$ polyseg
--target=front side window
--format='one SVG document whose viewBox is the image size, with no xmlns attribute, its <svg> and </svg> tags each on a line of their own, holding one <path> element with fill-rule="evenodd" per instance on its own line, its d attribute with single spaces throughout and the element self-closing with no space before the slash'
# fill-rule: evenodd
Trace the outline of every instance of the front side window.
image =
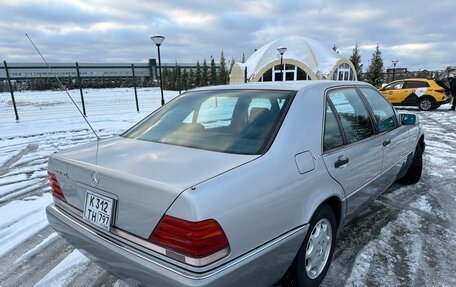
<svg viewBox="0 0 456 287">
<path fill-rule="evenodd" d="M 396 114 L 393 108 L 383 96 L 375 90 L 371 88 L 359 88 L 364 95 L 372 109 L 372 111 L 376 120 L 377 126 L 380 133 L 386 131 L 393 129 L 397 126 Z"/>
<path fill-rule="evenodd" d="M 384 90 L 389 90 L 402 89 L 402 87 L 404 83 L 402 80 L 401 82 L 399 82 L 393 83 L 384 87 Z"/>
<path fill-rule="evenodd" d="M 374 132 L 370 116 L 367 110 L 357 92 L 354 88 L 344 88 L 331 91 L 328 94 L 328 98 L 332 103 L 339 117 L 346 137 L 347 143 L 351 143 L 359 141 L 372 136 Z"/>
<path fill-rule="evenodd" d="M 129 138 L 214 151 L 239 154 L 260 154 L 264 151 L 280 122 L 295 93 L 290 91 L 246 90 L 210 91 L 190 92 L 182 95 L 142 121 L 121 136 Z"/>
</svg>

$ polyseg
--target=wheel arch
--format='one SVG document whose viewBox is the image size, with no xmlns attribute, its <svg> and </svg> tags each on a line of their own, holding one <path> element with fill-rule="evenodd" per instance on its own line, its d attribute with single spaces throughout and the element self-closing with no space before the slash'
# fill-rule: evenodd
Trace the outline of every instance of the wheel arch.
<svg viewBox="0 0 456 287">
<path fill-rule="evenodd" d="M 424 135 L 421 135 L 419 139 L 418 143 L 420 146 L 422 152 L 424 152 L 425 148 Z"/>
<path fill-rule="evenodd" d="M 435 104 L 437 101 L 435 97 L 431 95 L 427 94 L 425 94 L 421 96 L 418 101 L 420 101 L 420 100 L 428 98 L 429 99 Z"/>
<path fill-rule="evenodd" d="M 333 211 L 336 218 L 337 228 L 341 225 L 343 208 L 342 207 L 342 202 L 339 197 L 335 196 L 331 196 L 321 203 L 317 209 L 316 210 L 321 206 L 324 205 L 328 205 Z"/>
</svg>

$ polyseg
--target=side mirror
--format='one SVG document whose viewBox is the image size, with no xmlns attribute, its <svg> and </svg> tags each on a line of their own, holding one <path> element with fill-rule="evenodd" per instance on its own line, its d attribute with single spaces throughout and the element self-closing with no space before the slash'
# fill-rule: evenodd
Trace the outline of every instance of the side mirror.
<svg viewBox="0 0 456 287">
<path fill-rule="evenodd" d="M 418 119 L 416 115 L 414 114 L 400 114 L 401 120 L 401 124 L 404 125 L 416 125 L 418 123 Z"/>
</svg>

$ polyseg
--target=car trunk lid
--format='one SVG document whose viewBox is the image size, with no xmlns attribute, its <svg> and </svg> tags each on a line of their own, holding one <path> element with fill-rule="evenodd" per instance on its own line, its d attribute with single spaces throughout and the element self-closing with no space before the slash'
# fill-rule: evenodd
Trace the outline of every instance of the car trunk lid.
<svg viewBox="0 0 456 287">
<path fill-rule="evenodd" d="M 49 161 L 49 170 L 55 173 L 67 200 L 69 204 L 83 211 L 87 191 L 91 191 L 115 200 L 113 218 L 113 226 L 147 239 L 163 215 L 172 203 L 182 191 L 204 181 L 256 158 L 259 155 L 240 155 L 209 151 L 116 137 L 58 153 L 52 156 Z M 98 179 L 94 183 L 94 176 Z"/>
</svg>

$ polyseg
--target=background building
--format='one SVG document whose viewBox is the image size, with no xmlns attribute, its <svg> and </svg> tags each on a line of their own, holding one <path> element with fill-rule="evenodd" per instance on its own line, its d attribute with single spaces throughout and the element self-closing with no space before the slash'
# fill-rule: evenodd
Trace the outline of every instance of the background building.
<svg viewBox="0 0 456 287">
<path fill-rule="evenodd" d="M 282 79 L 286 81 L 303 80 L 338 80 L 342 81 L 357 80 L 356 71 L 350 60 L 341 56 L 332 49 L 320 42 L 312 39 L 296 36 L 288 36 L 268 43 L 257 50 L 249 57 L 245 63 L 235 63 L 231 71 L 230 78 L 230 84 L 249 82 L 268 81 L 281 81 Z M 283 56 L 283 66 L 281 69 L 281 56 L 277 49 L 282 47 L 287 48 Z"/>
</svg>

